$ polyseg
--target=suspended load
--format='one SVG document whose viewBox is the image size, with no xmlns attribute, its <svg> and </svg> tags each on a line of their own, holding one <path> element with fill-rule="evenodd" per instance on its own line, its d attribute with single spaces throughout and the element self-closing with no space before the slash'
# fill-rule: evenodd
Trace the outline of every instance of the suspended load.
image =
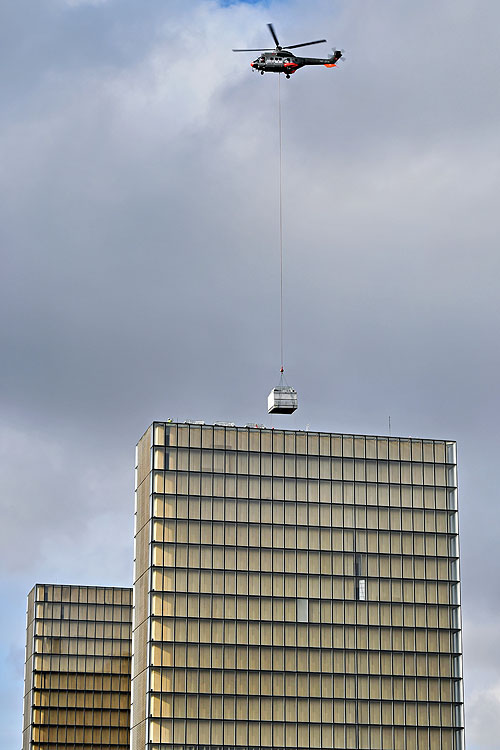
<svg viewBox="0 0 500 750">
<path fill-rule="evenodd" d="M 284 371 L 282 366 L 281 371 L 281 375 L 280 384 L 274 388 L 269 395 L 268 400 L 268 414 L 292 414 L 298 407 L 298 398 L 297 391 L 288 385 L 284 379 Z"/>
<path fill-rule="evenodd" d="M 298 400 L 297 391 L 288 386 L 277 386 L 270 392 L 268 399 L 268 414 L 292 414 L 298 407 Z"/>
</svg>

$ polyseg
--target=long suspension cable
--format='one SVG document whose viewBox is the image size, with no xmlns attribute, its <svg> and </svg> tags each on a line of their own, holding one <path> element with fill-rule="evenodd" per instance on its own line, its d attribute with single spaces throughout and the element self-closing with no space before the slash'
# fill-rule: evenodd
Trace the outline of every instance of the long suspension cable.
<svg viewBox="0 0 500 750">
<path fill-rule="evenodd" d="M 281 373 L 284 369 L 284 338 L 283 315 L 283 221 L 282 198 L 282 126 L 281 103 L 281 74 L 278 74 L 278 119 L 279 141 L 279 234 L 280 256 L 280 349 Z"/>
</svg>

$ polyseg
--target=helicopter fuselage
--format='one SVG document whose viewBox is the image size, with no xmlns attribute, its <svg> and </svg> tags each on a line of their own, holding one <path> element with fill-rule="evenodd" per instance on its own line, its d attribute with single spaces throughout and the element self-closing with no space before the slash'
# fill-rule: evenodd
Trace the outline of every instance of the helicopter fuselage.
<svg viewBox="0 0 500 750">
<path fill-rule="evenodd" d="M 257 59 L 250 63 L 251 67 L 263 74 L 267 72 L 283 73 L 288 77 L 297 71 L 298 69 L 307 65 L 324 65 L 328 67 L 334 67 L 339 58 L 336 54 L 329 58 L 313 58 L 299 57 L 284 49 L 279 51 L 265 52 L 261 53 Z"/>
</svg>

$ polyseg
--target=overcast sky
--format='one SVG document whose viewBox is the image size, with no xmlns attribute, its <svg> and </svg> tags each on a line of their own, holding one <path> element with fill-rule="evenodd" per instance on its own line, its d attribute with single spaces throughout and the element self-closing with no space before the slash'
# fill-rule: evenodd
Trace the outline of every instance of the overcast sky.
<svg viewBox="0 0 500 750">
<path fill-rule="evenodd" d="M 457 439 L 459 454 L 466 706 L 468 750 L 498 749 L 500 733 L 500 677 L 498 572 L 499 350 L 499 44 L 500 5 L 484 0 L 289 0 L 249 3 L 208 0 L 5 0 L 0 3 L 0 244 L 2 253 L 1 326 L 1 544 L 2 562 L 0 744 L 4 750 L 19 750 L 21 739 L 26 594 L 35 582 L 131 585 L 134 444 L 154 418 L 271 422 L 266 413 L 267 394 L 279 379 L 279 274 L 277 200 L 277 76 L 259 76 L 248 67 L 253 55 L 231 53 L 231 47 L 269 46 L 268 21 L 287 45 L 325 36 L 329 43 L 314 50 L 325 56 L 334 45 L 346 49 L 347 62 L 336 69 L 306 68 L 281 83 L 283 104 L 285 289 L 285 360 L 288 382 L 299 390 L 300 408 L 292 418 L 274 419 L 274 426 L 372 434 L 391 434 Z"/>
</svg>

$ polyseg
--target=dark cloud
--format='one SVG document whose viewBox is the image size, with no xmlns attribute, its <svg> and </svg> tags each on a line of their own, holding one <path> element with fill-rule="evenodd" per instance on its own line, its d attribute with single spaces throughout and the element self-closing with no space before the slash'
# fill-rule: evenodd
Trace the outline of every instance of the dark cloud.
<svg viewBox="0 0 500 750">
<path fill-rule="evenodd" d="M 470 693 L 469 740 L 483 750 L 497 729 L 477 707 L 497 700 L 497 679 L 472 644 L 479 637 L 494 650 L 494 626 L 477 636 L 481 619 L 499 620 L 485 571 L 495 570 L 498 375 L 498 213 L 499 163 L 496 30 L 500 12 L 488 2 L 396 3 L 308 2 L 220 5 L 214 2 L 74 3 L 52 0 L 31 5 L 21 1 L 1 9 L 0 82 L 6 92 L 1 127 L 0 236 L 5 258 L 2 296 L 2 410 L 6 417 L 1 434 L 5 564 L 10 608 L 18 619 L 7 622 L 3 639 L 9 648 L 22 649 L 25 594 L 36 580 L 129 584 L 131 572 L 133 445 L 155 417 L 270 422 L 264 408 L 279 367 L 278 316 L 276 77 L 252 74 L 249 55 L 231 55 L 231 47 L 267 43 L 266 21 L 273 20 L 281 38 L 292 42 L 324 35 L 347 52 L 348 61 L 336 70 L 306 69 L 281 82 L 284 114 L 285 346 L 288 378 L 299 389 L 300 410 L 285 423 L 293 427 L 385 434 L 391 414 L 393 433 L 457 438 L 460 458 L 466 686 Z M 19 675 L 8 688 L 9 717 L 21 710 Z M 3 740 L 8 750 L 20 741 L 15 726 Z"/>
</svg>

